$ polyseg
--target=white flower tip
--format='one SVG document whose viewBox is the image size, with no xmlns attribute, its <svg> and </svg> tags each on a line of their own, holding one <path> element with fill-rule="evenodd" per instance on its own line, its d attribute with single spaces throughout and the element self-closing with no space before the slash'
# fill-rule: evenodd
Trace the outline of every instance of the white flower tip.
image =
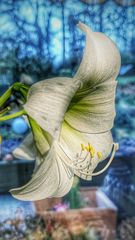
<svg viewBox="0 0 135 240">
<path fill-rule="evenodd" d="M 25 201 L 29 201 L 22 198 L 24 197 L 22 197 L 18 194 L 15 194 L 17 193 L 13 190 L 15 189 L 11 189 L 10 191 L 9 189 L 9 192 L 12 196 L 13 197 L 18 200 Z"/>
<path fill-rule="evenodd" d="M 119 144 L 117 143 L 115 143 L 115 150 L 117 151 L 119 148 Z"/>
<path fill-rule="evenodd" d="M 77 25 L 77 27 L 81 28 L 79 29 L 86 33 L 88 32 L 88 31 L 92 33 L 92 32 L 91 28 L 86 25 L 80 21 L 79 21 Z"/>
</svg>

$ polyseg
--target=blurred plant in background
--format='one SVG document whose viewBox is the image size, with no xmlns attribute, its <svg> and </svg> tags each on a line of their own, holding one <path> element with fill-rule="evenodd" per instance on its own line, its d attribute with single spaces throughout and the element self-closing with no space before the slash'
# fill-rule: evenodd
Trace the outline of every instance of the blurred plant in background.
<svg viewBox="0 0 135 240">
<path fill-rule="evenodd" d="M 118 228 L 118 232 L 117 236 L 118 234 L 118 239 L 121 240 L 134 240 L 135 238 L 135 217 L 133 218 L 129 218 L 125 220 L 122 221 Z"/>
<path fill-rule="evenodd" d="M 99 234 L 94 228 L 81 226 L 81 228 L 76 227 L 72 232 L 62 226 L 61 226 L 55 222 L 55 223 L 49 225 L 44 222 L 41 218 L 37 216 L 35 217 L 30 217 L 28 216 L 27 218 L 22 220 L 20 219 L 11 220 L 9 219 L 5 221 L 0 223 L 0 240 L 29 240 L 100 240 L 102 239 Z"/>
<path fill-rule="evenodd" d="M 133 76 L 126 76 L 122 77 L 119 77 L 118 80 L 117 92 L 116 101 L 116 111 L 117 113 L 115 121 L 115 126 L 113 130 L 114 132 L 115 138 L 116 136 L 119 141 L 121 138 L 125 138 L 129 136 L 132 138 L 134 138 L 135 134 L 135 99 L 134 95 L 135 91 L 135 77 Z"/>
<path fill-rule="evenodd" d="M 65 202 L 69 202 L 69 205 L 70 209 L 77 209 L 85 206 L 82 198 L 81 197 L 79 190 L 80 184 L 79 179 L 77 176 L 74 178 L 74 182 L 72 186 L 71 190 L 67 195 L 65 200 L 67 201 Z"/>
</svg>

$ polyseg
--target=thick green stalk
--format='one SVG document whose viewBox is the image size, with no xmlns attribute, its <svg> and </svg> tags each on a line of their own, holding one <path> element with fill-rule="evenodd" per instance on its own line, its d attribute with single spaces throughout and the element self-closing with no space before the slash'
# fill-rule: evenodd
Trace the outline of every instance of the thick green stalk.
<svg viewBox="0 0 135 240">
<path fill-rule="evenodd" d="M 26 101 L 28 90 L 29 90 L 29 86 L 23 84 L 19 82 L 17 82 L 13 84 L 0 98 L 0 109 L 3 105 L 8 99 L 11 95 L 12 93 L 12 91 L 16 91 L 21 92 L 25 99 Z"/>
<path fill-rule="evenodd" d="M 0 117 L 0 121 L 6 121 L 20 116 L 25 115 L 26 115 L 26 113 L 24 109 L 15 113 L 3 116 Z"/>
<path fill-rule="evenodd" d="M 16 91 L 20 91 L 20 89 L 22 89 L 29 90 L 29 86 L 26 85 L 19 82 L 17 82 L 13 84 L 13 89 Z"/>
<path fill-rule="evenodd" d="M 11 95 L 13 87 L 13 86 L 9 88 L 0 98 L 0 109 L 3 105 L 8 99 Z"/>
<path fill-rule="evenodd" d="M 23 97 L 25 102 L 27 101 L 27 95 L 30 87 L 26 85 L 19 82 L 16 82 L 13 87 L 13 90 L 21 93 Z"/>
<path fill-rule="evenodd" d="M 22 95 L 24 99 L 24 102 L 28 101 L 27 100 L 27 96 L 28 90 L 21 88 L 20 87 L 20 92 Z"/>
<path fill-rule="evenodd" d="M 1 116 L 8 112 L 8 110 L 9 112 L 11 108 L 9 107 L 7 107 L 1 111 L 0 112 L 0 116 Z"/>
<path fill-rule="evenodd" d="M 29 86 L 27 86 L 19 82 L 17 82 L 13 84 L 0 98 L 0 108 L 4 106 L 2 105 L 7 101 L 10 96 L 11 96 L 12 92 L 17 91 L 21 93 L 24 98 L 25 102 L 27 98 L 28 89 L 29 91 Z M 23 110 L 19 111 L 19 112 L 4 116 L 1 116 L 4 114 L 11 109 L 9 108 L 11 107 L 8 107 L 6 108 L 1 111 L 0 112 L 0 121 L 3 121 L 10 120 L 10 119 L 18 117 L 24 114 L 25 114 L 27 113 Z"/>
</svg>

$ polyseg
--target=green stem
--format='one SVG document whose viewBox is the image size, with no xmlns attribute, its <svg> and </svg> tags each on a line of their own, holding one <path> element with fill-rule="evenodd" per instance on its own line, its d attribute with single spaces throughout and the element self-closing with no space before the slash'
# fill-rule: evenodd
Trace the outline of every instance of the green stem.
<svg viewBox="0 0 135 240">
<path fill-rule="evenodd" d="M 28 90 L 26 90 L 22 88 L 20 88 L 20 93 L 21 93 L 23 97 L 25 102 L 26 102 L 27 98 L 27 96 Z"/>
<path fill-rule="evenodd" d="M 15 82 L 13 85 L 13 89 L 16 91 L 20 91 L 20 89 L 24 89 L 28 91 L 30 87 L 24 84 L 19 82 Z"/>
<path fill-rule="evenodd" d="M 24 109 L 20 111 L 12 114 L 0 117 L 0 121 L 6 121 L 20 116 L 25 115 L 26 115 L 26 113 Z"/>
<path fill-rule="evenodd" d="M 0 109 L 3 105 L 8 99 L 11 95 L 12 93 L 12 91 L 17 91 L 21 92 L 25 99 L 26 100 L 27 95 L 29 88 L 29 86 L 23 84 L 18 82 L 14 83 L 0 98 Z"/>
<path fill-rule="evenodd" d="M 1 116 L 9 111 L 10 111 L 11 108 L 9 107 L 7 107 L 1 111 L 0 112 L 0 116 Z"/>
<path fill-rule="evenodd" d="M 27 95 L 30 87 L 26 85 L 19 82 L 15 82 L 17 83 L 14 83 L 13 88 L 13 90 L 21 93 L 24 99 L 24 102 L 28 101 L 27 100 Z"/>
<path fill-rule="evenodd" d="M 0 107 L 4 106 L 3 105 L 8 99 L 11 95 L 13 87 L 13 86 L 9 88 L 0 98 Z"/>
</svg>

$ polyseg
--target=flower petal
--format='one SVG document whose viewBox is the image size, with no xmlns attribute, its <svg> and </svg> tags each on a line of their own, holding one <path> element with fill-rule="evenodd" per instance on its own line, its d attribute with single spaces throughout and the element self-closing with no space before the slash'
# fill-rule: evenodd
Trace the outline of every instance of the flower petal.
<svg viewBox="0 0 135 240">
<path fill-rule="evenodd" d="M 92 32 L 89 27 L 81 23 L 79 25 L 82 30 L 86 33 L 86 45 L 82 61 L 78 70 L 74 78 L 75 83 L 78 81 L 82 83 L 82 87 L 77 91 L 71 102 L 67 112 L 65 116 L 65 120 L 73 127 L 78 130 L 83 132 L 96 133 L 103 132 L 111 129 L 112 128 L 115 115 L 115 109 L 114 105 L 115 101 L 115 95 L 116 83 L 115 79 L 118 74 L 120 66 L 120 56 L 118 51 L 116 47 L 112 41 L 106 36 L 102 33 Z"/>
<path fill-rule="evenodd" d="M 108 157 L 111 151 L 113 144 L 112 136 L 110 131 L 104 133 L 96 134 L 92 134 L 84 133 L 77 131 L 70 126 L 66 123 L 64 121 L 62 128 L 60 142 L 63 149 L 67 158 L 65 156 L 65 161 L 69 162 L 69 158 L 73 163 L 73 159 L 75 159 L 77 155 L 79 155 L 81 151 L 81 143 L 85 146 L 87 146 L 89 142 L 95 149 L 95 154 L 93 158 L 92 159 L 89 169 L 85 168 L 85 173 L 87 169 L 89 171 L 90 175 L 94 170 L 99 162 L 102 161 Z M 75 169 L 74 173 L 81 178 L 88 180 L 91 180 L 92 178 L 91 176 L 89 177 L 85 174 L 81 173 L 80 169 Z M 89 155 L 85 160 L 85 157 L 87 153 L 86 151 L 82 151 L 81 157 L 83 160 L 82 165 L 86 165 L 87 161 L 91 161 Z M 100 160 L 98 157 L 97 152 L 100 152 L 102 156 Z"/>
<path fill-rule="evenodd" d="M 57 160 L 60 164 L 61 162 L 61 167 L 59 167 L 60 182 L 59 186 L 57 190 L 57 193 L 55 193 L 54 197 L 61 197 L 66 195 L 70 190 L 72 186 L 74 178 L 74 173 L 72 168 L 68 167 L 66 163 L 65 162 L 64 160 L 63 162 L 63 155 L 61 153 L 60 148 L 60 144 L 57 142 L 55 142 L 55 147 L 57 156 Z M 65 155 L 64 157 L 66 157 Z M 70 178 L 70 182 L 69 180 Z"/>
<path fill-rule="evenodd" d="M 28 134 L 28 135 L 20 145 L 20 146 L 16 148 L 13 152 L 13 154 L 16 158 L 30 160 L 36 160 L 36 167 L 40 164 L 39 158 L 38 158 L 36 159 L 37 150 L 39 151 L 42 156 L 46 154 L 50 149 L 51 144 L 52 140 L 50 135 L 42 129 L 41 128 L 35 121 L 31 120 L 31 124 L 33 133 Z M 33 124 L 34 122 L 34 126 Z M 37 160 L 38 159 L 38 162 Z"/>
<path fill-rule="evenodd" d="M 104 34 L 100 32 L 94 32 L 86 25 L 80 22 L 79 22 L 78 26 L 86 35 L 86 44 L 83 57 L 80 65 L 77 72 L 74 77 L 77 79 L 81 80 L 84 84 L 88 84 L 89 87 L 94 86 L 111 78 L 116 78 L 119 72 L 120 66 L 120 55 L 118 50 L 116 46 L 112 40 Z"/>
<path fill-rule="evenodd" d="M 63 162 L 59 160 L 56 153 L 55 144 L 51 147 L 51 148 L 46 157 L 45 157 L 41 160 L 40 161 L 41 163 L 36 170 L 31 180 L 25 185 L 19 188 L 13 189 L 10 191 L 13 196 L 18 199 L 23 200 L 27 200 L 31 201 L 36 200 L 41 200 L 41 199 L 65 195 L 70 189 L 72 185 L 73 179 L 73 172 L 69 175 L 67 172 L 66 166 L 64 166 Z M 41 158 L 41 154 L 37 157 Z"/>
<path fill-rule="evenodd" d="M 79 86 L 79 81 L 78 83 L 74 83 L 71 78 L 62 78 L 58 77 L 60 78 L 55 78 L 41 81 L 35 84 L 31 87 L 29 91 L 27 103 L 23 106 L 26 111 L 42 128 L 53 136 L 53 138 L 57 138 L 59 137 L 60 129 L 62 122 L 63 122 L 65 113 L 68 107 L 70 102 L 76 91 Z"/>
<path fill-rule="evenodd" d="M 28 133 L 28 135 L 20 145 L 20 146 L 16 148 L 13 152 L 14 157 L 18 159 L 33 160 L 37 159 L 36 158 L 36 147 L 34 146 L 34 142 L 33 137 L 31 132 L 29 135 Z"/>
<path fill-rule="evenodd" d="M 89 133 L 99 133 L 104 132 L 110 130 L 113 126 L 115 114 L 115 95 L 116 81 L 109 81 L 111 82 L 106 82 L 99 85 L 95 88 L 91 89 L 86 94 L 84 91 L 83 97 L 82 97 L 75 103 L 73 103 L 74 99 L 73 99 L 69 108 L 66 114 L 65 115 L 65 121 L 78 131 Z"/>
</svg>

